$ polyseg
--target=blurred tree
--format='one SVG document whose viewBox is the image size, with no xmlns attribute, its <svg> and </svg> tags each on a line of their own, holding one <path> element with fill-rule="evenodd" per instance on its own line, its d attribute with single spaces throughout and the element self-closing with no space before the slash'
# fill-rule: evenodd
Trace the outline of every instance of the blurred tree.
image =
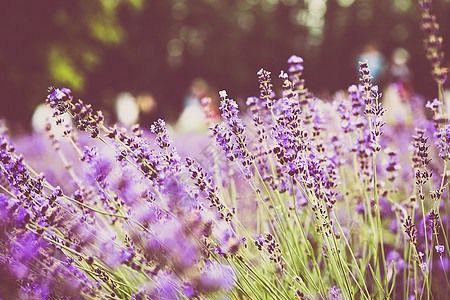
<svg viewBox="0 0 450 300">
<path fill-rule="evenodd" d="M 45 99 L 47 86 L 51 84 L 69 86 L 77 96 L 103 109 L 112 110 L 114 98 L 119 92 L 152 93 L 158 103 L 159 110 L 152 118 L 161 117 L 173 122 L 178 115 L 190 85 L 195 78 L 202 77 L 216 90 L 227 89 L 231 97 L 240 98 L 258 94 L 257 71 L 262 67 L 272 71 L 275 84 L 280 70 L 286 67 L 286 60 L 293 53 L 305 58 L 305 76 L 309 87 L 316 93 L 331 93 L 357 82 L 357 57 L 365 43 L 375 42 L 388 60 L 394 47 L 405 47 L 411 54 L 410 66 L 412 70 L 415 90 L 420 93 L 434 97 L 435 91 L 425 57 L 417 3 L 413 0 L 150 0 L 91 0 L 69 1 L 44 0 L 40 1 L 17 0 L 5 3 L 0 14 L 0 58 L 1 116 L 27 127 L 34 107 Z M 450 32 L 449 16 L 450 4 L 448 0 L 435 0 L 434 5 L 444 42 L 444 48 L 449 54 Z M 146 126 L 153 120 L 145 119 L 142 124 Z"/>
<path fill-rule="evenodd" d="M 115 12 L 119 4 L 124 3 L 137 9 L 142 5 L 141 0 L 95 1 L 86 0 L 76 1 L 67 1 L 45 0 L 40 1 L 18 0 L 3 2 L 0 18 L 0 39 L 2 43 L 0 49 L 0 87 L 2 92 L 0 101 L 2 105 L 1 116 L 7 118 L 13 125 L 28 128 L 34 107 L 45 99 L 47 86 L 52 84 L 59 85 L 66 85 L 78 93 L 82 93 L 85 89 L 88 74 L 96 68 L 101 60 L 101 55 L 106 49 L 118 44 L 123 40 L 124 32 L 117 22 Z"/>
<path fill-rule="evenodd" d="M 198 0 L 189 2 L 181 0 L 171 1 L 150 1 L 145 3 L 142 12 L 137 13 L 124 6 L 119 14 L 122 25 L 128 35 L 119 47 L 109 50 L 102 60 L 105 68 L 111 68 L 108 73 L 117 75 L 98 80 L 104 72 L 103 67 L 99 68 L 94 80 L 90 80 L 90 95 L 96 94 L 96 90 L 110 90 L 110 94 L 114 94 L 113 89 L 128 89 L 136 93 L 150 90 L 161 104 L 159 114 L 172 121 L 176 118 L 182 106 L 184 97 L 194 79 L 198 77 L 204 78 L 218 89 L 228 89 L 233 96 L 244 96 L 257 93 L 256 71 L 263 66 L 273 70 L 280 70 L 293 50 L 292 44 L 307 31 L 301 26 L 291 26 L 289 6 L 281 5 L 268 8 L 257 1 L 206 1 Z"/>
</svg>

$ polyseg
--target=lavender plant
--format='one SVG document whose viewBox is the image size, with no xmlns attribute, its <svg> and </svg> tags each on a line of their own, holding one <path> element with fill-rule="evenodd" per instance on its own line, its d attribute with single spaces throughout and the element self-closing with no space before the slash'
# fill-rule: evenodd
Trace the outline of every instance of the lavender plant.
<svg viewBox="0 0 450 300">
<path fill-rule="evenodd" d="M 440 41 L 433 29 L 438 28 L 430 10 L 430 1 L 421 1 L 428 48 L 440 96 L 426 104 L 432 115 L 431 120 L 417 107 L 422 99 L 412 95 L 410 102 L 415 128 L 402 124 L 385 124 L 382 94 L 372 80 L 367 62 L 360 62 L 360 81 L 329 100 L 319 99 L 307 89 L 303 77 L 303 60 L 297 56 L 289 57 L 287 70 L 279 74 L 282 84 L 277 93 L 273 88 L 271 73 L 263 69 L 257 72 L 260 94 L 247 100 L 243 109 L 224 91 L 219 92 L 222 122 L 210 121 L 209 144 L 203 157 L 176 148 L 164 120 L 158 120 L 146 130 L 136 125 L 129 129 L 106 125 L 102 114 L 80 100 L 75 100 L 68 88 L 50 88 L 46 103 L 53 108 L 56 126 L 62 127 L 63 136 L 58 136 L 49 123 L 45 134 L 12 141 L 2 128 L 0 139 L 0 297 L 7 299 L 384 299 L 444 299 L 450 292 L 449 271 L 449 184 L 450 130 L 443 105 L 442 90 L 447 71 L 441 67 L 439 45 L 429 41 Z M 206 116 L 211 116 L 210 103 L 204 100 Z M 69 115 L 73 123 L 65 124 L 62 115 Z"/>
</svg>

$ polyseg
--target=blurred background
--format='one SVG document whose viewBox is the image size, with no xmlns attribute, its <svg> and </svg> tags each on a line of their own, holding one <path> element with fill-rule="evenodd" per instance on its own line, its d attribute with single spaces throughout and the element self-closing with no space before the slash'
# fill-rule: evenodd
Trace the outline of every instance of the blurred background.
<svg viewBox="0 0 450 300">
<path fill-rule="evenodd" d="M 377 83 L 383 86 L 400 76 L 409 84 L 410 90 L 427 97 L 436 97 L 436 84 L 432 81 L 429 64 L 425 56 L 419 9 L 416 0 L 77 0 L 3 1 L 0 13 L 0 115 L 14 131 L 23 132 L 30 130 L 32 116 L 37 106 L 46 99 L 48 85 L 71 88 L 74 96 L 102 110 L 111 122 L 121 118 L 114 110 L 125 112 L 125 123 L 137 118 L 146 129 L 154 119 L 161 118 L 173 123 L 180 117 L 182 109 L 195 99 L 207 96 L 217 99 L 218 90 L 226 89 L 230 97 L 238 100 L 258 94 L 257 71 L 262 67 L 272 71 L 275 87 L 280 86 L 277 80 L 280 69 L 286 69 L 286 61 L 293 54 L 303 57 L 305 67 L 304 76 L 308 88 L 318 96 L 326 97 L 337 91 L 358 82 L 357 61 L 368 57 Z M 444 51 L 450 54 L 450 0 L 434 0 L 433 5 L 444 41 Z M 135 107 L 134 112 L 127 112 L 123 108 Z"/>
</svg>

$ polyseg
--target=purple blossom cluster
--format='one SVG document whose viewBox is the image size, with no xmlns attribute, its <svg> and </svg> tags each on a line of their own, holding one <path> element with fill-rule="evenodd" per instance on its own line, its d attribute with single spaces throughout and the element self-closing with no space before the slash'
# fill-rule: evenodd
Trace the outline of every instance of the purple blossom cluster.
<svg viewBox="0 0 450 300">
<path fill-rule="evenodd" d="M 248 181 L 258 196 L 263 192 L 261 210 L 268 202 L 267 225 L 272 231 L 271 237 L 280 247 L 279 254 L 287 251 L 281 227 L 283 217 L 301 214 L 304 210 L 311 211 L 317 234 L 322 236 L 323 257 L 328 259 L 336 253 L 336 243 L 329 240 L 330 236 L 339 241 L 344 233 L 347 239 L 355 235 L 350 229 L 353 223 L 372 223 L 376 231 L 392 230 L 403 237 L 404 244 L 384 244 L 382 234 L 378 234 L 386 266 L 384 272 L 388 272 L 399 280 L 412 274 L 404 261 L 415 260 L 424 272 L 416 281 L 426 280 L 430 263 L 433 259 L 432 250 L 444 255 L 446 247 L 440 244 L 448 232 L 448 223 L 440 224 L 438 215 L 445 217 L 444 208 L 448 199 L 448 178 L 444 173 L 448 167 L 448 127 L 437 100 L 426 105 L 435 115 L 431 121 L 422 115 L 423 111 L 416 108 L 409 110 L 414 113 L 415 127 L 401 123 L 387 125 L 384 116 L 386 110 L 383 106 L 384 99 L 377 86 L 373 86 L 367 61 L 360 64 L 360 84 L 350 86 L 347 91 L 336 95 L 332 100 L 318 98 L 308 91 L 301 76 L 303 69 L 301 59 L 293 55 L 288 62 L 290 66 L 288 73 L 281 71 L 280 77 L 283 82 L 280 95 L 274 92 L 270 72 L 262 69 L 257 72 L 260 91 L 260 96 L 247 98 L 247 116 L 251 121 L 244 126 L 237 113 L 235 102 L 231 105 L 226 92 L 221 92 L 224 127 L 228 124 L 228 132 L 216 125 L 211 129 L 217 143 L 230 161 L 237 161 L 241 171 L 247 157 L 253 158 L 255 168 L 244 171 L 245 178 L 260 179 Z M 270 260 L 279 261 L 267 247 L 268 241 L 259 235 L 254 244 L 258 251 L 265 252 Z M 411 246 L 419 255 L 407 257 L 397 255 Z M 246 151 L 238 158 L 232 154 L 236 145 Z M 335 287 L 330 289 L 331 297 L 337 299 L 341 289 Z M 243 133 L 245 129 L 248 134 L 244 140 L 236 141 L 232 138 Z M 345 210 L 354 215 L 343 217 L 333 213 Z M 291 197 L 296 200 L 277 203 L 277 198 Z M 412 95 L 411 104 L 419 105 L 422 100 Z M 301 288 L 295 294 L 302 299 L 306 296 Z M 338 230 L 335 225 L 336 220 L 347 228 Z M 358 249 L 355 255 L 364 256 L 364 250 Z M 397 268 L 395 275 L 391 274 L 395 264 Z M 437 267 L 446 272 L 445 265 Z M 384 251 L 391 253 L 385 258 Z M 386 229 L 383 224 L 392 224 Z M 442 224 L 446 230 L 440 230 Z"/>
<path fill-rule="evenodd" d="M 419 0 L 419 6 L 421 11 L 422 23 L 422 30 L 424 33 L 424 42 L 427 53 L 426 55 L 431 64 L 432 68 L 431 72 L 436 82 L 441 84 L 446 82 L 448 70 L 443 66 L 444 54 L 442 48 L 443 38 L 439 34 L 439 25 L 437 21 L 435 16 L 432 11 L 432 0 Z"/>
<path fill-rule="evenodd" d="M 164 122 L 159 119 L 146 133 L 138 127 L 132 127 L 130 136 L 124 128 L 104 126 L 99 112 L 94 112 L 80 101 L 73 104 L 69 89 L 52 89 L 47 101 L 55 109 L 55 119 L 65 113 L 72 113 L 77 129 L 67 127 L 64 136 L 60 141 L 48 128 L 48 148 L 44 136 L 31 137 L 25 142 L 44 152 L 37 153 L 39 160 L 33 160 L 33 151 L 22 144 L 21 148 L 31 160 L 30 165 L 5 135 L 1 136 L 0 192 L 1 218 L 0 265 L 6 276 L 1 278 L 0 297 L 7 299 L 143 299 L 149 297 L 153 299 L 196 297 L 231 290 L 236 279 L 235 272 L 220 254 L 229 251 L 228 242 L 233 235 L 223 229 L 231 215 L 223 206 L 213 182 L 205 172 L 194 176 L 194 167 L 183 165 L 167 134 Z M 55 159 L 65 166 L 60 170 L 62 177 L 45 175 L 54 172 Z M 220 212 L 208 209 L 209 203 L 216 203 Z M 44 173 L 37 173 L 31 166 L 38 165 Z M 185 179 L 190 171 L 194 182 Z M 155 148 L 149 142 L 150 138 L 155 140 Z M 42 160 L 47 160 L 43 166 L 38 163 Z M 66 126 L 61 121 L 58 126 Z"/>
<path fill-rule="evenodd" d="M 211 129 L 217 143 L 225 152 L 226 157 L 231 161 L 237 161 L 239 164 L 243 173 L 247 179 L 250 179 L 252 175 L 251 170 L 253 165 L 254 157 L 252 156 L 247 148 L 247 138 L 245 132 L 245 125 L 241 118 L 238 117 L 239 112 L 237 103 L 232 99 L 228 98 L 226 91 L 221 91 L 220 96 L 222 101 L 220 107 L 222 114 L 223 122 L 220 124 L 215 124 Z"/>
</svg>

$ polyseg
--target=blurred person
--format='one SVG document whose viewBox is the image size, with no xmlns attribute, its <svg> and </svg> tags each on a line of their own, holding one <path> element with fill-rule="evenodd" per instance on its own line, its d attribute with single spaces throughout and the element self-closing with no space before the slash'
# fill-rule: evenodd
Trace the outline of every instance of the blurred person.
<svg viewBox="0 0 450 300">
<path fill-rule="evenodd" d="M 408 64 L 410 57 L 409 52 L 405 49 L 400 47 L 393 50 L 391 61 L 388 71 L 388 79 L 390 83 L 395 83 L 399 94 L 403 98 L 409 98 L 412 92 L 412 84 L 411 86 L 412 75 Z"/>
<path fill-rule="evenodd" d="M 159 116 L 157 116 L 157 112 L 158 106 L 154 96 L 150 93 L 145 92 L 137 95 L 136 100 L 139 110 L 139 121 L 144 127 L 149 125 L 153 123 Z"/>
<path fill-rule="evenodd" d="M 370 73 L 373 78 L 373 84 L 379 84 L 382 82 L 385 70 L 385 60 L 384 56 L 379 49 L 376 43 L 371 42 L 366 44 L 363 48 L 361 53 L 358 57 L 358 62 L 363 62 L 367 60 L 368 65 L 370 70 Z M 359 71 L 359 63 L 357 67 Z"/>
<path fill-rule="evenodd" d="M 395 48 L 392 53 L 387 76 L 388 85 L 383 94 L 383 105 L 387 110 L 385 114 L 385 119 L 388 124 L 397 125 L 404 125 L 408 127 L 412 126 L 412 110 L 409 101 L 413 94 L 411 82 L 412 76 L 410 69 L 408 66 L 410 55 L 408 51 L 403 48 Z"/>
<path fill-rule="evenodd" d="M 444 105 L 447 119 L 450 119 L 450 82 L 448 78 L 446 83 L 444 83 Z M 447 71 L 450 70 L 450 60 L 447 60 L 446 64 L 445 65 L 447 69 Z"/>
<path fill-rule="evenodd" d="M 115 110 L 117 119 L 119 123 L 126 127 L 129 127 L 138 122 L 139 116 L 139 107 L 137 102 L 135 98 L 128 92 L 124 92 L 119 94 L 116 99 L 115 104 Z"/>
<path fill-rule="evenodd" d="M 175 127 L 177 131 L 182 132 L 201 131 L 206 130 L 208 123 L 203 107 L 201 103 L 201 99 L 206 97 L 209 93 L 209 87 L 207 83 L 204 79 L 198 78 L 193 81 L 184 101 L 184 108 L 177 121 Z"/>
</svg>

